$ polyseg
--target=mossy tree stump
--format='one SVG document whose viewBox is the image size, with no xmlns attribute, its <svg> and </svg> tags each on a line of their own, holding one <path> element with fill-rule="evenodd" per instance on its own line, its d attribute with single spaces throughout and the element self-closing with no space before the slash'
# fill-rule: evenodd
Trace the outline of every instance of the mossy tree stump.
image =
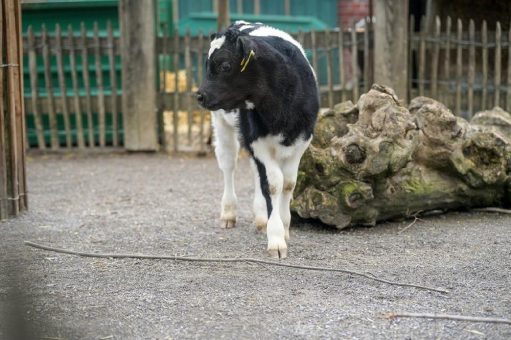
<svg viewBox="0 0 511 340">
<path fill-rule="evenodd" d="M 292 209 L 302 218 L 318 218 L 324 223 L 343 228 L 352 224 L 375 225 L 377 221 L 413 216 L 420 212 L 461 209 L 490 206 L 508 206 L 511 200 L 511 115 L 499 108 L 478 113 L 470 122 L 456 116 L 441 103 L 427 97 L 418 97 L 412 100 L 408 108 L 402 105 L 391 88 L 375 84 L 369 92 L 362 95 L 356 105 L 350 102 L 341 103 L 319 118 L 311 146 L 302 159 Z"/>
</svg>

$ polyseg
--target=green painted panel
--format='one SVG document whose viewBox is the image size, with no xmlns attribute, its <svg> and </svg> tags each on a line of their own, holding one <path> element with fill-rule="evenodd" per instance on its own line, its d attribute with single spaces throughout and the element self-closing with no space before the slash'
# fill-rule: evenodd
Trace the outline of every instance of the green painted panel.
<svg viewBox="0 0 511 340">
<path fill-rule="evenodd" d="M 291 33 L 295 33 L 301 30 L 304 31 L 309 31 L 313 29 L 318 30 L 329 28 L 326 24 L 316 18 L 308 16 L 292 16 L 270 15 L 260 15 L 256 16 L 251 14 L 231 14 L 231 21 L 244 20 L 251 22 L 255 22 L 260 21 L 264 23 Z M 180 20 L 178 26 L 180 34 L 184 34 L 186 29 L 190 29 L 191 35 L 196 35 L 201 31 L 205 33 L 216 31 L 216 14 L 209 12 L 204 12 L 200 13 L 192 13 L 186 18 Z"/>
</svg>

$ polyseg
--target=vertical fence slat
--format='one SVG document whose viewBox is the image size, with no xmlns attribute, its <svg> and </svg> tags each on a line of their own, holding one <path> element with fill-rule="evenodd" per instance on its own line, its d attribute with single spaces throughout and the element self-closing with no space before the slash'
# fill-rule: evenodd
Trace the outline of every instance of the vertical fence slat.
<svg viewBox="0 0 511 340">
<path fill-rule="evenodd" d="M 48 35 L 46 27 L 43 24 L 42 29 L 43 60 L 44 68 L 45 84 L 47 95 L 47 101 L 48 105 L 47 109 L 49 116 L 49 123 L 51 139 L 51 148 L 55 150 L 59 148 L 58 129 L 57 121 L 54 103 L 52 83 L 51 72 L 50 51 L 50 47 L 48 39 Z"/>
<path fill-rule="evenodd" d="M 344 32 L 342 28 L 342 26 L 339 30 L 338 35 L 338 56 L 339 78 L 340 88 L 341 100 L 343 103 L 346 99 L 345 88 L 345 81 L 344 48 Z"/>
<path fill-rule="evenodd" d="M 236 5 L 236 9 L 238 14 L 243 14 L 243 0 L 237 0 Z"/>
<path fill-rule="evenodd" d="M 261 9 L 261 5 L 260 0 L 254 0 L 254 15 L 260 15 Z"/>
<path fill-rule="evenodd" d="M 82 65 L 82 71 L 83 81 L 85 89 L 86 99 L 87 128 L 88 132 L 88 147 L 95 147 L 94 134 L 94 126 L 92 109 L 91 88 L 89 72 L 88 53 L 87 39 L 87 35 L 85 25 L 82 21 L 81 26 L 81 39 L 82 43 L 81 47 Z"/>
<path fill-rule="evenodd" d="M 501 24 L 497 21 L 496 25 L 495 46 L 495 61 L 494 84 L 494 106 L 500 106 L 500 102 L 501 70 Z"/>
<path fill-rule="evenodd" d="M 414 61 L 415 39 L 414 35 L 415 27 L 415 18 L 412 14 L 409 19 L 409 39 L 410 43 L 409 43 L 408 66 L 408 97 L 410 100 L 414 98 L 413 87 L 414 81 L 413 76 L 414 72 Z"/>
<path fill-rule="evenodd" d="M 163 55 L 161 60 L 158 64 L 161 66 L 159 71 L 160 81 L 160 94 L 166 95 L 168 86 L 167 78 L 169 73 L 170 65 L 169 42 L 168 25 L 165 23 L 163 27 L 163 34 L 162 49 Z M 164 107 L 159 103 L 159 115 L 160 115 L 158 119 L 160 124 L 159 129 L 160 136 L 160 140 L 163 150 L 167 150 L 168 146 L 166 127 L 167 122 L 166 117 L 166 111 Z"/>
<path fill-rule="evenodd" d="M 203 75 L 204 51 L 204 37 L 202 31 L 198 34 L 198 51 L 197 62 L 198 66 L 197 70 L 198 76 L 197 76 L 199 83 Z M 205 114 L 205 109 L 199 108 L 200 115 L 199 138 L 199 144 L 200 152 L 203 153 L 205 152 L 204 134 Z"/>
<path fill-rule="evenodd" d="M 8 217 L 8 213 L 7 186 L 8 185 L 7 178 L 7 167 L 6 150 L 7 144 L 5 140 L 5 130 L 6 132 L 4 116 L 4 69 L 0 66 L 0 93 L 2 96 L 0 99 L 0 221 Z M 3 37 L 3 9 L 0 3 L 0 48 L 3 48 L 4 44 Z M 3 64 L 3 53 L 0 51 L 0 64 Z"/>
<path fill-rule="evenodd" d="M 456 62 L 456 94 L 455 111 L 458 116 L 461 112 L 461 100 L 462 68 L 462 30 L 463 28 L 461 19 L 457 18 L 457 38 L 456 45 L 457 43 Z"/>
<path fill-rule="evenodd" d="M 178 110 L 179 108 L 179 83 L 178 79 L 179 63 L 179 33 L 177 29 L 175 30 L 173 47 L 174 51 L 173 56 L 174 80 L 174 92 L 173 115 L 173 120 L 172 118 L 173 126 L 173 137 L 174 151 L 178 152 L 179 148 L 179 136 L 178 138 L 179 114 Z"/>
<path fill-rule="evenodd" d="M 74 32 L 70 24 L 68 27 L 68 35 L 69 55 L 71 75 L 72 81 L 74 110 L 76 122 L 76 126 L 77 142 L 79 148 L 81 149 L 85 147 L 83 126 L 82 119 L 82 113 L 80 101 L 80 97 L 78 81 L 78 75 L 76 61 L 76 52 L 75 45 Z"/>
<path fill-rule="evenodd" d="M 32 26 L 29 26 L 27 34 L 28 42 L 29 71 L 31 88 L 31 93 L 32 113 L 34 117 L 34 125 L 35 125 L 38 147 L 40 150 L 44 150 L 46 147 L 42 122 L 39 109 L 38 92 L 38 84 L 37 69 L 35 44 L 34 35 L 33 31 Z"/>
<path fill-rule="evenodd" d="M 59 24 L 56 24 L 55 29 L 56 47 L 55 45 L 56 57 L 56 62 L 57 66 L 60 91 L 61 107 L 64 120 L 64 124 L 66 139 L 66 146 L 71 148 L 72 144 L 72 139 L 70 122 L 68 101 L 66 83 L 63 62 L 63 54 L 62 39 L 61 28 Z"/>
<path fill-rule="evenodd" d="M 28 139 L 26 139 L 26 125 L 23 89 L 23 46 L 21 26 L 21 5 L 19 0 L 14 7 L 14 22 L 17 47 L 16 48 L 15 61 L 19 66 L 15 71 L 16 78 L 15 83 L 17 87 L 16 114 L 16 128 L 19 133 L 17 135 L 18 151 L 19 153 L 18 162 L 19 204 L 20 211 L 28 208 L 28 198 L 26 194 L 27 189 L 26 174 L 26 163 L 25 156 Z"/>
<path fill-rule="evenodd" d="M 468 113 L 470 118 L 474 113 L 474 108 L 473 97 L 475 77 L 475 25 L 474 21 L 470 18 L 469 25 L 469 38 L 470 44 L 469 51 L 468 86 Z"/>
<path fill-rule="evenodd" d="M 508 34 L 508 50 L 507 71 L 507 90 L 506 107 L 506 111 L 511 113 L 511 21 L 510 24 Z"/>
<path fill-rule="evenodd" d="M 365 21 L 364 36 L 364 92 L 365 92 L 369 91 L 371 84 L 370 78 L 371 78 L 370 55 L 369 31 L 370 26 L 370 22 L 368 17 L 367 17 L 363 20 Z"/>
<path fill-rule="evenodd" d="M 188 124 L 187 129 L 188 127 L 187 135 L 188 133 L 188 144 L 191 146 L 192 142 L 193 115 L 192 102 L 193 99 L 191 94 L 192 84 L 192 64 L 190 46 L 190 32 L 188 28 L 185 35 L 185 67 L 186 71 L 185 76 L 186 82 L 187 114 Z"/>
<path fill-rule="evenodd" d="M 333 108 L 334 105 L 333 88 L 332 69 L 333 71 L 332 63 L 333 63 L 332 59 L 331 36 L 330 32 L 328 29 L 325 33 L 326 49 L 327 65 L 327 74 L 328 94 L 328 98 L 329 108 Z"/>
<path fill-rule="evenodd" d="M 99 35 L 99 30 L 98 23 L 96 20 L 93 25 L 95 62 L 96 74 L 97 95 L 99 123 L 99 141 L 100 147 L 104 147 L 106 144 L 106 126 L 105 121 L 106 115 L 105 102 L 104 89 L 102 68 L 101 53 L 101 49 Z"/>
<path fill-rule="evenodd" d="M 446 36 L 445 43 L 444 71 L 444 88 L 443 92 L 442 101 L 447 107 L 450 107 L 450 78 L 451 80 L 450 71 L 450 66 L 451 60 L 450 62 L 451 48 L 451 30 L 452 24 L 451 17 L 448 16 L 446 20 L 446 27 L 445 31 Z"/>
<path fill-rule="evenodd" d="M 19 54 L 21 48 L 20 44 L 19 17 L 18 13 L 17 2 L 12 1 L 8 1 L 3 4 L 6 15 L 3 19 L 5 25 L 4 30 L 10 38 L 5 40 L 6 48 L 5 47 L 6 59 L 5 63 L 9 65 L 5 71 L 6 75 L 7 97 L 6 103 L 8 112 L 0 111 L 1 116 L 6 113 L 9 118 L 6 123 L 8 123 L 8 152 L 10 172 L 10 178 L 7 178 L 7 183 L 10 189 L 11 214 L 16 215 L 25 207 L 24 186 L 24 153 L 23 132 L 24 126 L 19 123 L 23 123 L 23 116 L 21 78 L 21 66 L 22 60 Z"/>
<path fill-rule="evenodd" d="M 353 89 L 352 87 L 353 102 L 357 102 L 359 95 L 358 69 L 357 60 L 358 62 L 358 53 L 357 38 L 355 22 L 352 22 L 351 29 L 351 50 L 352 54 L 351 57 L 352 71 Z"/>
<path fill-rule="evenodd" d="M 488 43 L 487 28 L 487 24 L 485 20 L 483 20 L 482 25 L 482 33 L 481 31 L 482 37 L 482 90 L 481 109 L 485 110 L 488 108 L 487 103 L 488 81 Z"/>
<path fill-rule="evenodd" d="M 418 80 L 419 96 L 423 96 L 425 95 L 424 91 L 425 87 L 425 79 L 426 45 L 425 37 L 426 33 L 426 21 L 425 17 L 422 17 L 420 23 L 419 47 L 419 61 Z"/>
<path fill-rule="evenodd" d="M 117 79 L 116 72 L 115 53 L 115 49 L 112 26 L 111 21 L 107 21 L 107 26 L 108 55 L 109 66 L 110 86 L 111 117 L 112 115 L 112 143 L 115 148 L 119 145 L 118 107 L 117 109 Z"/>
<path fill-rule="evenodd" d="M 311 37 L 312 51 L 312 65 L 316 75 L 319 75 L 318 65 L 317 46 L 317 37 L 315 29 L 310 32 Z"/>
<path fill-rule="evenodd" d="M 431 73 L 431 97 L 438 100 L 438 70 L 440 43 L 439 36 L 440 38 L 441 24 L 440 19 L 437 15 L 435 18 L 434 40 L 433 44 L 434 44 L 432 56 Z"/>
</svg>

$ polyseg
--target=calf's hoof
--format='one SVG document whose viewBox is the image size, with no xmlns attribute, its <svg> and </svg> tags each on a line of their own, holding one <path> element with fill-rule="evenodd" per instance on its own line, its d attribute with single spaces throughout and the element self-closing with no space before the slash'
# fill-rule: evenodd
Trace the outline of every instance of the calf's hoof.
<svg viewBox="0 0 511 340">
<path fill-rule="evenodd" d="M 266 233 L 267 225 L 267 219 L 262 219 L 256 218 L 255 221 L 256 228 L 257 232 Z"/>
<path fill-rule="evenodd" d="M 269 242 L 268 249 L 268 253 L 270 257 L 277 259 L 283 259 L 287 257 L 287 247 L 286 243 L 283 239 L 282 241 L 276 242 Z"/>
<path fill-rule="evenodd" d="M 228 229 L 234 228 L 236 223 L 236 219 L 226 219 L 222 218 L 220 224 L 221 228 Z"/>
</svg>

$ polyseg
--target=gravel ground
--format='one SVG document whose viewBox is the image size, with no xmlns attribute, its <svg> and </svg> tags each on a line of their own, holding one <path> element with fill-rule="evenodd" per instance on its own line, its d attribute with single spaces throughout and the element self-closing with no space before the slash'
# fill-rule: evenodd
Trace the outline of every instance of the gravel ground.
<svg viewBox="0 0 511 340">
<path fill-rule="evenodd" d="M 209 257 L 251 257 L 265 259 L 265 236 L 256 233 L 251 218 L 252 178 L 247 159 L 240 160 L 237 182 L 239 205 L 238 226 L 231 230 L 220 229 L 217 224 L 222 186 L 221 174 L 213 158 L 173 158 L 163 154 L 29 155 L 28 172 L 30 210 L 17 219 L 0 222 L 0 338 L 91 339 L 163 339 L 200 338 L 255 339 L 278 338 L 421 339 L 511 339 L 511 325 L 424 319 L 387 319 L 381 316 L 387 312 L 431 312 L 490 317 L 511 317 L 511 216 L 488 213 L 455 213 L 425 218 L 398 235 L 411 221 L 383 223 L 373 228 L 359 227 L 340 231 L 314 223 L 293 219 L 288 263 L 317 266 L 340 267 L 369 273 L 387 279 L 450 289 L 448 294 L 390 285 L 342 273 L 318 272 L 249 264 L 178 263 L 168 260 L 105 259 L 85 258 L 33 249 L 23 245 L 23 239 L 55 246 L 94 252 L 126 252 Z M 22 330 L 11 327 L 17 322 Z"/>
</svg>

